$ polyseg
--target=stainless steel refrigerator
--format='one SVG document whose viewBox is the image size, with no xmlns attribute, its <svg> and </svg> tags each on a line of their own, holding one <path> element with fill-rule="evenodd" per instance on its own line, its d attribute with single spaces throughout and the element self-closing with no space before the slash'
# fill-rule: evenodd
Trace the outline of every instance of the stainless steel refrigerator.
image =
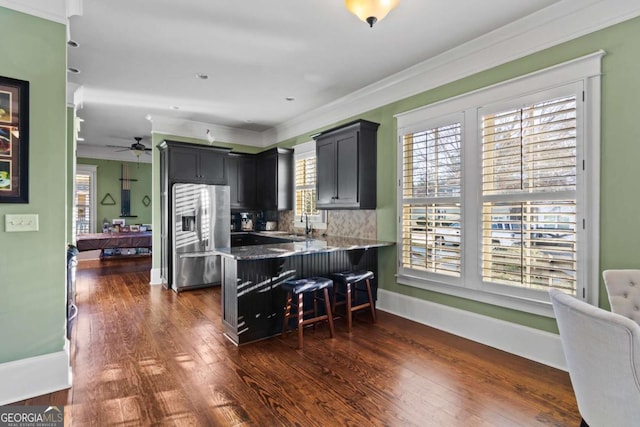
<svg viewBox="0 0 640 427">
<path fill-rule="evenodd" d="M 221 261 L 220 256 L 213 253 L 215 247 L 230 247 L 230 195 L 228 186 L 224 186 L 200 184 L 175 184 L 172 189 L 173 206 L 172 221 L 173 225 L 172 242 L 173 266 L 172 289 L 178 292 L 188 289 L 215 285 L 221 283 Z"/>
</svg>

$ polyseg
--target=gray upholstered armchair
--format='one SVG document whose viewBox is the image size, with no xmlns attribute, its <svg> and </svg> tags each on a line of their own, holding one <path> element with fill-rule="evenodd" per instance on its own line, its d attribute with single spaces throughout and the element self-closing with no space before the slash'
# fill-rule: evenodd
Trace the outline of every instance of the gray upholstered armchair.
<svg viewBox="0 0 640 427">
<path fill-rule="evenodd" d="M 573 386 L 583 423 L 591 427 L 610 426 L 638 426 L 640 422 L 640 325 L 625 317 L 596 307 L 552 288 L 550 294 L 571 381 Z"/>
<path fill-rule="evenodd" d="M 621 269 L 617 270 L 607 270 L 603 272 L 603 276 L 612 312 L 622 315 L 631 319 L 640 325 L 640 270 L 632 269 Z"/>
</svg>

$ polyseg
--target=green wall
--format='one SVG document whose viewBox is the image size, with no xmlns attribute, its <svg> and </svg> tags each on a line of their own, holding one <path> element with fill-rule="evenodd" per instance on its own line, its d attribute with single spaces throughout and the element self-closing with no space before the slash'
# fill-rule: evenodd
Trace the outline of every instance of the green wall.
<svg viewBox="0 0 640 427">
<path fill-rule="evenodd" d="M 378 131 L 378 202 L 377 215 L 379 240 L 396 241 L 396 174 L 397 170 L 396 125 L 393 115 L 558 64 L 602 49 L 607 52 L 603 60 L 602 96 L 600 266 L 601 270 L 613 268 L 638 268 L 640 248 L 640 200 L 633 189 L 640 180 L 640 169 L 637 165 L 640 153 L 640 121 L 637 117 L 640 110 L 640 51 L 637 46 L 640 29 L 640 18 L 636 18 L 523 58 L 359 115 L 281 142 L 277 145 L 289 147 L 310 140 L 312 134 L 358 118 L 370 120 L 381 124 Z M 557 327 L 554 319 L 526 313 L 398 284 L 395 278 L 397 259 L 396 249 L 385 248 L 379 256 L 379 286 L 387 290 L 446 305 L 515 323 L 557 333 Z M 600 282 L 600 306 L 609 309 L 605 288 Z"/>
<path fill-rule="evenodd" d="M 138 180 L 131 182 L 131 215 L 137 215 L 137 218 L 125 218 L 126 224 L 152 224 L 152 205 L 145 206 L 142 199 L 146 196 L 151 197 L 152 165 L 148 163 L 127 162 L 119 161 L 84 158 L 77 158 L 77 165 L 97 165 L 96 179 L 97 183 L 97 199 L 96 232 L 101 232 L 102 222 L 106 219 L 110 224 L 113 219 L 119 218 L 121 211 L 121 164 L 128 166 L 130 178 Z M 100 203 L 107 194 L 111 195 L 116 205 L 104 205 Z"/>
<path fill-rule="evenodd" d="M 0 75 L 30 81 L 29 204 L 0 204 L 0 325 L 0 363 L 46 354 L 63 350 L 65 334 L 66 304 L 65 300 L 67 179 L 66 88 L 66 31 L 63 25 L 0 7 L 0 23 L 4 36 L 0 38 Z M 39 214 L 39 231 L 6 233 L 4 227 L 4 215 L 9 214 L 26 214 Z"/>
</svg>

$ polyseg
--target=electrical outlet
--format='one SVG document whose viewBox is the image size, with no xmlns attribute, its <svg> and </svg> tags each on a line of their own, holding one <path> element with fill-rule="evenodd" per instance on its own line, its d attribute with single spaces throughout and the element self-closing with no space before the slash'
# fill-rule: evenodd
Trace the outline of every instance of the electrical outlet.
<svg viewBox="0 0 640 427">
<path fill-rule="evenodd" d="M 16 232 L 39 231 L 39 226 L 38 221 L 39 217 L 38 214 L 6 214 L 5 217 L 5 232 Z"/>
</svg>

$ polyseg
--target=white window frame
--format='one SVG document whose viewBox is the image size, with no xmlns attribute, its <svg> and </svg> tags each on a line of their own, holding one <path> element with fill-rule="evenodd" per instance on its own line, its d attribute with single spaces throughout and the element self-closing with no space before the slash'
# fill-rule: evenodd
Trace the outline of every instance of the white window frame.
<svg viewBox="0 0 640 427">
<path fill-rule="evenodd" d="M 316 140 L 310 141 L 294 146 L 294 173 L 295 175 L 295 166 L 298 160 L 300 160 L 312 157 L 316 157 Z M 318 215 L 310 215 L 309 220 L 310 226 L 314 229 L 324 230 L 327 228 L 326 219 L 326 211 L 320 209 Z M 295 199 L 294 202 L 294 211 L 293 228 L 304 228 L 305 226 L 304 221 L 301 221 L 301 214 L 295 210 L 296 208 Z M 294 175 L 293 188 L 294 200 L 296 195 L 296 178 Z"/>
<path fill-rule="evenodd" d="M 89 233 L 96 233 L 97 213 L 97 165 L 90 165 L 78 164 L 76 167 L 76 171 L 74 177 L 73 209 L 73 235 L 75 239 L 77 231 L 76 225 L 77 221 L 77 208 L 76 204 L 77 196 L 77 189 L 75 175 L 82 174 L 90 175 L 90 214 Z"/>
<path fill-rule="evenodd" d="M 402 183 L 403 177 L 403 172 L 402 168 L 403 160 L 403 137 L 406 135 L 451 125 L 455 123 L 460 123 L 463 137 L 461 145 L 461 168 L 464 171 L 464 137 L 466 131 L 464 121 L 464 115 L 458 112 L 437 117 L 427 118 L 423 123 L 415 124 L 403 129 L 402 133 L 398 130 L 400 145 L 398 155 L 399 160 L 398 175 L 399 183 Z M 466 254 L 460 253 L 460 276 L 442 274 L 435 272 L 424 273 L 432 280 L 443 283 L 455 285 L 461 285 L 464 274 L 465 264 L 464 259 Z M 464 173 L 463 171 L 460 184 L 461 188 L 460 196 L 443 199 L 442 203 L 461 203 L 460 220 L 460 237 L 464 240 L 465 230 L 464 216 L 465 214 L 462 206 L 464 203 Z M 425 197 L 405 199 L 403 197 L 401 184 L 399 188 L 399 200 L 398 211 L 400 216 L 402 216 L 403 210 L 403 204 L 409 201 L 417 204 L 438 202 L 438 197 Z M 412 274 L 401 265 L 399 260 L 398 269 L 399 276 L 406 276 Z M 398 242 L 402 243 L 402 224 L 400 220 L 398 231 Z M 402 256 L 402 246 L 399 244 L 399 248 L 398 256 L 400 260 Z"/>
<path fill-rule="evenodd" d="M 487 106 L 512 103 L 516 100 L 550 91 L 562 90 L 562 87 L 573 87 L 577 91 L 580 117 L 578 124 L 577 182 L 578 202 L 577 258 L 578 262 L 577 297 L 594 305 L 598 305 L 599 285 L 599 209 L 601 60 L 605 51 L 599 51 L 592 54 L 485 88 L 396 115 L 398 123 L 398 197 L 397 201 L 398 217 L 398 283 L 486 303 L 550 317 L 554 317 L 548 294 L 541 292 L 515 287 L 483 283 L 481 272 L 481 210 L 482 206 L 481 189 L 481 109 Z M 457 280 L 445 279 L 433 273 L 404 270 L 401 265 L 402 243 L 402 135 L 430 128 L 440 118 L 449 117 L 456 114 L 463 114 L 462 163 L 462 209 L 461 214 L 462 256 L 461 277 Z"/>
</svg>

